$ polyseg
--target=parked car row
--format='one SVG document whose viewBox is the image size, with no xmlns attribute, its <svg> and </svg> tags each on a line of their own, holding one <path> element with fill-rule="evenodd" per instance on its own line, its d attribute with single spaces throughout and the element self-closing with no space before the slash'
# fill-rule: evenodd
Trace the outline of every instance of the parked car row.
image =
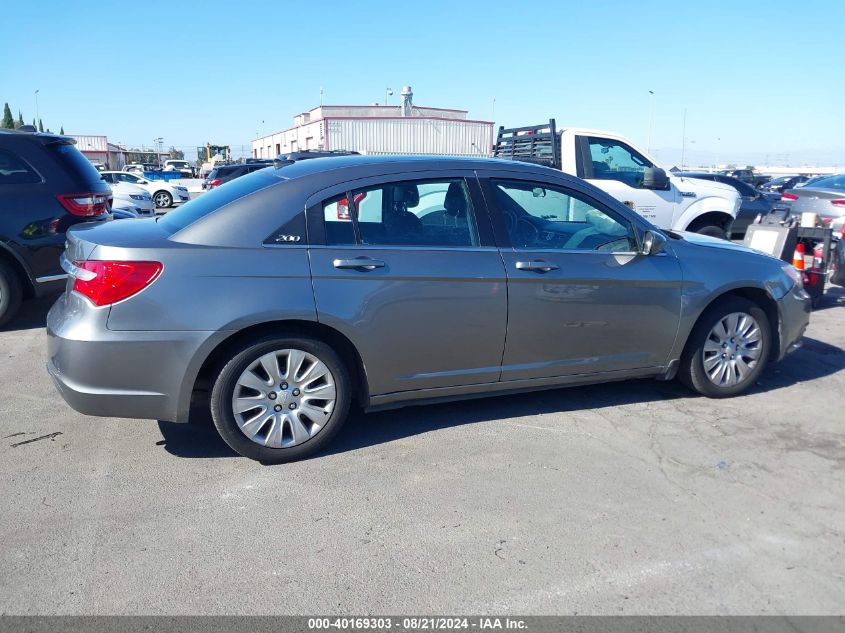
<svg viewBox="0 0 845 633">
<path fill-rule="evenodd" d="M 168 208 L 188 201 L 190 196 L 187 188 L 181 185 L 177 185 L 161 180 L 149 180 L 137 174 L 123 171 L 104 171 L 100 173 L 103 179 L 114 187 L 120 183 L 125 183 L 137 186 L 146 191 L 151 197 L 157 208 Z"/>
<path fill-rule="evenodd" d="M 760 191 L 749 184 L 737 178 L 717 172 L 676 172 L 675 175 L 681 178 L 689 178 L 719 182 L 731 186 L 741 197 L 741 203 L 739 211 L 731 226 L 730 239 L 743 239 L 749 225 L 760 215 L 766 215 L 781 204 L 781 198 L 779 194 Z"/>
</svg>

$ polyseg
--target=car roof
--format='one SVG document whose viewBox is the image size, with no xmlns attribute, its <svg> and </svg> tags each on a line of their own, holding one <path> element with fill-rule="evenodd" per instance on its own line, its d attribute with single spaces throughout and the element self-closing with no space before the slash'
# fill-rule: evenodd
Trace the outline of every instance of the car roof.
<svg viewBox="0 0 845 633">
<path fill-rule="evenodd" d="M 351 155 L 343 156 L 313 158 L 284 164 L 276 168 L 275 173 L 279 178 L 290 179 L 345 169 L 373 167 L 376 174 L 392 168 L 407 168 L 411 171 L 462 169 L 504 169 L 529 173 L 553 173 L 559 175 L 563 172 L 544 166 L 525 162 L 479 157 L 459 157 L 428 155 Z"/>
<path fill-rule="evenodd" d="M 17 130 L 0 128 L 0 139 L 4 136 L 11 139 L 29 139 L 40 142 L 45 145 L 57 142 L 76 144 L 76 140 L 71 137 L 64 135 L 52 133 L 38 132 L 34 132 L 27 130 Z"/>
</svg>

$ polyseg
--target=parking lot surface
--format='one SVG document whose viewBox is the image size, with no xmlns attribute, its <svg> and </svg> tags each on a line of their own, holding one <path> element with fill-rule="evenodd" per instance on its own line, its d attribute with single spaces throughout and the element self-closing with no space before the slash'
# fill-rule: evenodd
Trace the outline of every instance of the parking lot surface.
<svg viewBox="0 0 845 633">
<path fill-rule="evenodd" d="M 337 613 L 534 614 L 839 614 L 845 604 L 845 292 L 834 288 L 814 315 L 803 348 L 766 372 L 760 385 L 741 398 L 716 401 L 693 396 L 677 383 L 635 381 L 353 416 L 326 453 L 304 462 L 269 467 L 235 456 L 202 416 L 189 425 L 86 417 L 70 410 L 56 393 L 45 370 L 44 316 L 53 298 L 29 303 L 7 331 L 0 332 L 0 614 L 290 614 Z"/>
</svg>

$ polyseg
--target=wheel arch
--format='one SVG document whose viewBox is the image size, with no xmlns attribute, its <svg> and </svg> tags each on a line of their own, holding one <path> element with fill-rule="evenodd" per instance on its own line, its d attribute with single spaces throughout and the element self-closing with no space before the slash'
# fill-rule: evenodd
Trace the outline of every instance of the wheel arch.
<svg viewBox="0 0 845 633">
<path fill-rule="evenodd" d="M 252 325 L 233 333 L 215 346 L 203 361 L 193 382 L 190 394 L 192 402 L 210 392 L 215 372 L 239 349 L 251 341 L 267 335 L 305 335 L 321 340 L 332 346 L 340 355 L 349 372 L 353 385 L 352 399 L 365 408 L 369 399 L 368 382 L 364 363 L 356 347 L 344 334 L 329 326 L 313 321 L 291 319 L 264 322 Z"/>
<path fill-rule="evenodd" d="M 0 260 L 8 265 L 17 275 L 20 281 L 24 296 L 24 298 L 32 298 L 35 294 L 35 289 L 33 281 L 24 264 L 16 253 L 9 248 L 1 239 L 0 242 Z"/>
<path fill-rule="evenodd" d="M 724 230 L 726 234 L 729 234 L 731 226 L 735 218 L 726 212 L 720 211 L 709 211 L 696 217 L 691 220 L 684 230 L 692 232 L 696 232 L 706 226 L 716 226 Z"/>
<path fill-rule="evenodd" d="M 768 318 L 773 353 L 769 355 L 770 362 L 775 360 L 779 357 L 780 343 L 780 322 L 777 301 L 764 289 L 756 287 L 747 286 L 729 289 L 716 296 L 700 310 L 686 335 L 681 353 L 681 358 L 690 344 L 691 335 L 703 317 L 711 308 L 719 303 L 731 298 L 742 298 L 750 301 L 762 309 Z"/>
</svg>

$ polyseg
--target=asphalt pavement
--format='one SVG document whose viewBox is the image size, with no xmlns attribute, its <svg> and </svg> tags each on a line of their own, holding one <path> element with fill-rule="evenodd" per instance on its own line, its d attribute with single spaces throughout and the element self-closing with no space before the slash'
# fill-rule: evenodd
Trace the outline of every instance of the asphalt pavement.
<svg viewBox="0 0 845 633">
<path fill-rule="evenodd" d="M 845 291 L 833 289 L 813 316 L 804 347 L 768 372 L 748 396 L 718 401 L 696 397 L 676 383 L 633 381 L 354 416 L 325 454 L 299 463 L 268 467 L 236 456 L 216 435 L 206 415 L 189 424 L 96 418 L 75 413 L 59 398 L 45 370 L 44 317 L 52 299 L 30 302 L 0 340 L 0 614 L 782 614 L 841 614 L 845 600 L 845 350 Z"/>
</svg>

